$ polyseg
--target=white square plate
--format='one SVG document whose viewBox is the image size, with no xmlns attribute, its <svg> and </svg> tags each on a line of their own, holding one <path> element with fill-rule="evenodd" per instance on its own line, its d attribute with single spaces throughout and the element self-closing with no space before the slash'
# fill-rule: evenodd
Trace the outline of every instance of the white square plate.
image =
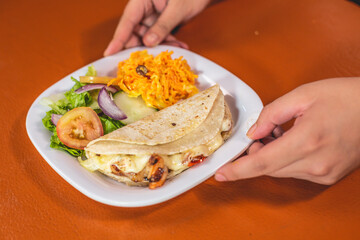
<svg viewBox="0 0 360 240">
<path fill-rule="evenodd" d="M 188 62 L 191 68 L 198 76 L 198 87 L 202 90 L 207 88 L 216 83 L 220 85 L 233 116 L 234 124 L 233 134 L 219 149 L 204 162 L 189 169 L 170 180 L 166 181 L 163 186 L 154 190 L 138 187 L 130 187 L 122 183 L 117 182 L 97 172 L 89 172 L 78 163 L 77 159 L 64 152 L 50 148 L 50 139 L 51 133 L 42 125 L 42 119 L 49 108 L 38 104 L 42 98 L 56 93 L 68 91 L 74 84 L 69 77 L 73 76 L 77 79 L 87 72 L 87 65 L 60 80 L 45 91 L 34 101 L 27 114 L 26 127 L 29 137 L 36 148 L 49 165 L 61 176 L 74 187 L 87 196 L 95 200 L 109 205 L 125 207 L 136 207 L 152 205 L 171 199 L 201 183 L 213 175 L 218 168 L 235 158 L 245 151 L 251 142 L 246 136 L 246 132 L 255 121 L 263 106 L 259 97 L 251 88 L 233 74 L 211 61 L 192 52 L 184 49 L 168 46 L 160 46 L 148 49 L 149 54 L 156 55 L 163 51 L 169 50 L 174 52 L 172 58 L 183 56 Z M 145 49 L 144 46 L 121 51 L 115 55 L 103 58 L 92 63 L 100 76 L 115 76 L 118 62 L 129 58 L 131 52 Z"/>
</svg>

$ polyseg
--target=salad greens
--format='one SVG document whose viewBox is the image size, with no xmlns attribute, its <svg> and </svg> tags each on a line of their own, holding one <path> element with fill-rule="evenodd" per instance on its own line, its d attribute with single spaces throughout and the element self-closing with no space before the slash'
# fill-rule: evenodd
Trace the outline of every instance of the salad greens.
<svg viewBox="0 0 360 240">
<path fill-rule="evenodd" d="M 124 125 L 121 121 L 117 120 L 115 120 L 106 115 L 101 115 L 99 117 L 103 126 L 104 134 L 107 134 L 115 130 L 124 126 Z"/>
<path fill-rule="evenodd" d="M 97 72 L 94 66 L 92 65 L 91 64 L 88 68 L 88 70 L 86 74 L 84 75 L 87 76 L 97 76 Z"/>
<path fill-rule="evenodd" d="M 102 113 L 101 109 L 97 106 L 97 97 L 98 91 L 95 90 L 91 92 L 75 93 L 75 90 L 87 84 L 81 83 L 75 78 L 71 77 L 72 81 L 74 81 L 74 86 L 68 91 L 63 94 L 58 94 L 54 95 L 42 100 L 43 103 L 52 108 L 46 114 L 42 120 L 43 124 L 49 131 L 53 133 L 50 140 L 50 147 L 56 149 L 62 150 L 67 152 L 73 156 L 78 157 L 84 155 L 84 150 L 80 150 L 68 147 L 62 143 L 59 139 L 57 135 L 56 128 L 55 124 L 51 120 L 52 114 L 58 114 L 63 115 L 68 111 L 78 107 L 91 107 L 98 114 L 102 124 L 105 135 L 106 134 L 124 126 L 122 122 L 111 118 Z M 86 76 L 96 76 L 96 71 L 94 67 L 90 66 L 87 71 Z"/>
</svg>

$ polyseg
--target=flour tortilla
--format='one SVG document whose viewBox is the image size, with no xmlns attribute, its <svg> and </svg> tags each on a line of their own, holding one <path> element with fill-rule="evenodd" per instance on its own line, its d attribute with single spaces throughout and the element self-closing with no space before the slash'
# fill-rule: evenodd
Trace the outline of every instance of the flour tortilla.
<svg viewBox="0 0 360 240">
<path fill-rule="evenodd" d="M 184 136 L 199 126 L 207 118 L 220 91 L 219 85 L 216 85 L 191 97 L 153 114 L 139 121 L 138 121 L 104 136 L 92 142 L 91 145 L 98 141 L 109 140 L 114 140 L 118 142 L 139 144 L 154 145 L 169 143 L 174 141 Z"/>
<path fill-rule="evenodd" d="M 170 155 L 182 152 L 208 142 L 216 136 L 220 131 L 224 120 L 224 116 L 226 117 L 231 119 L 231 115 L 224 100 L 224 97 L 218 85 L 216 85 L 206 90 L 205 90 L 194 96 L 162 110 L 148 117 L 126 126 L 89 143 L 85 150 L 91 152 L 98 154 L 153 154 L 153 153 Z M 227 113 L 225 116 L 225 109 Z"/>
</svg>

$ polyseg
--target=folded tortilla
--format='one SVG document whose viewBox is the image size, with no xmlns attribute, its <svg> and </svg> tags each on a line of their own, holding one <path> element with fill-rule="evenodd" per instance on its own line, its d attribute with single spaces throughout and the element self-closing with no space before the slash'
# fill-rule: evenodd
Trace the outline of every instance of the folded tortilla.
<svg viewBox="0 0 360 240">
<path fill-rule="evenodd" d="M 203 161 L 222 145 L 230 135 L 233 124 L 230 111 L 218 84 L 214 86 L 151 115 L 108 134 L 89 143 L 85 149 L 88 163 L 91 162 L 95 169 L 112 178 L 130 185 L 148 185 L 151 189 L 161 186 L 167 178 L 173 177 L 195 164 Z"/>
</svg>

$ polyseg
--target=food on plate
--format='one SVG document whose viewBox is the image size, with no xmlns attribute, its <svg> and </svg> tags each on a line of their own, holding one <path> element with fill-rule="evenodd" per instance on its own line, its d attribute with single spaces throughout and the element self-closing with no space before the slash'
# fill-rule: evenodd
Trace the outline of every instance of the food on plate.
<svg viewBox="0 0 360 240">
<path fill-rule="evenodd" d="M 225 101 L 224 96 L 217 84 L 193 96 L 135 122 L 92 141 L 86 146 L 85 151 L 87 159 L 79 159 L 81 165 L 92 171 L 97 170 L 112 178 L 130 185 L 144 186 L 148 185 L 150 189 L 162 186 L 166 179 L 171 178 L 192 166 L 203 161 L 222 145 L 226 139 L 230 136 L 233 124 L 230 111 Z"/>
<path fill-rule="evenodd" d="M 129 97 L 128 94 L 122 91 L 120 91 L 113 95 L 113 100 L 116 105 L 126 114 L 127 118 L 122 120 L 122 123 L 127 124 L 129 124 L 137 121 L 143 118 L 156 112 L 157 112 L 157 109 L 151 107 L 147 107 L 144 101 L 141 97 L 142 96 L 134 97 Z"/>
<path fill-rule="evenodd" d="M 113 78 L 114 77 L 102 76 L 80 76 L 79 79 L 81 83 L 94 84 L 108 84 Z"/>
<path fill-rule="evenodd" d="M 82 149 L 91 141 L 98 138 L 103 135 L 103 128 L 100 119 L 95 111 L 88 107 L 78 107 L 65 113 L 56 123 L 56 128 L 57 134 L 61 142 L 67 146 L 71 148 Z"/>
<path fill-rule="evenodd" d="M 104 83 L 97 82 L 93 84 L 82 83 L 73 77 L 74 85 L 70 90 L 63 93 L 57 93 L 42 99 L 40 103 L 51 108 L 46 114 L 42 121 L 44 126 L 52 133 L 50 140 L 50 147 L 65 151 L 76 157 L 85 155 L 83 150 L 89 141 L 115 130 L 125 125 L 138 120 L 158 110 L 148 107 L 142 99 L 131 98 L 126 94 L 115 86 L 108 86 Z M 89 79 L 98 77 L 95 68 L 90 66 L 85 76 L 79 78 L 85 77 Z M 136 106 L 137 110 L 133 109 Z"/>
<path fill-rule="evenodd" d="M 81 135 L 73 137 L 71 134 L 64 134 L 64 129 L 70 125 L 69 121 L 62 120 L 69 110 L 73 115 L 72 111 L 83 114 L 89 112 L 89 110 L 84 111 L 83 107 L 91 108 L 95 111 L 101 123 L 103 133 L 107 134 L 126 125 L 139 120 L 161 109 L 171 105 L 181 99 L 187 98 L 197 93 L 198 91 L 195 85 L 195 78 L 197 77 L 191 70 L 186 61 L 181 57 L 177 59 L 171 59 L 172 52 L 162 52 L 158 56 L 154 57 L 145 50 L 132 53 L 129 59 L 119 63 L 118 68 L 118 76 L 114 78 L 106 76 L 97 76 L 97 72 L 93 66 L 89 66 L 86 74 L 79 77 L 80 81 L 74 78 L 71 79 L 75 82 L 74 87 L 64 93 L 57 93 L 42 100 L 43 103 L 51 108 L 43 119 L 43 125 L 53 133 L 50 140 L 50 146 L 53 148 L 63 150 L 76 157 L 85 155 L 83 149 L 86 142 L 83 138 L 80 144 L 79 138 Z M 89 114 L 83 118 L 94 115 L 95 114 Z M 57 126 L 60 121 L 60 127 Z M 89 131 L 88 127 L 85 131 Z M 101 136 L 97 132 L 97 136 Z M 84 138 L 87 138 L 88 133 Z"/>
<path fill-rule="evenodd" d="M 147 105 L 148 106 L 158 109 L 162 109 L 172 105 L 181 99 L 185 99 L 196 94 L 198 90 L 195 85 L 195 80 L 198 76 L 192 72 L 186 60 L 181 57 L 174 59 L 170 56 L 174 53 L 172 52 L 165 51 L 154 57 L 153 55 L 148 54 L 147 50 L 133 52 L 127 60 L 119 62 L 118 66 L 117 77 L 109 81 L 107 85 L 116 85 L 118 86 L 131 97 L 136 97 L 141 96 Z"/>
<path fill-rule="evenodd" d="M 43 119 L 43 125 L 53 133 L 50 139 L 50 147 L 62 150 L 76 157 L 85 158 L 84 148 L 92 141 L 121 128 L 127 124 L 131 124 L 174 104 L 180 100 L 184 100 L 199 92 L 194 83 L 197 76 L 191 70 L 186 60 L 181 57 L 176 59 L 171 58 L 173 52 L 165 51 L 154 57 L 145 50 L 132 53 L 129 59 L 119 63 L 117 77 L 98 76 L 94 66 L 89 66 L 86 74 L 79 77 L 79 81 L 71 76 L 75 84 L 70 90 L 63 93 L 58 93 L 43 99 L 42 103 L 51 108 Z M 174 168 L 170 168 L 162 173 L 156 172 L 162 180 L 155 181 L 153 177 L 145 180 L 153 188 L 157 184 L 162 184 L 168 173 L 170 178 L 175 172 Z M 189 155 L 183 165 L 189 167 L 203 161 L 210 152 L 196 157 Z M 163 154 L 151 154 L 153 161 L 157 163 L 150 169 L 151 177 L 156 173 L 151 170 L 158 171 L 158 164 L 165 162 Z M 91 160 L 80 161 L 85 167 L 93 169 L 97 163 Z M 191 122 L 196 123 L 204 120 L 199 114 Z M 167 130 L 160 127 L 161 123 L 158 123 L 157 129 Z M 180 173 L 183 169 L 179 168 L 175 170 Z M 179 123 L 179 126 L 185 126 L 185 123 Z M 147 141 L 144 145 L 152 145 Z M 156 116 L 162 116 L 162 112 Z M 190 107 L 187 111 L 191 109 L 196 111 Z M 139 184 L 141 181 L 136 180 Z"/>
</svg>

